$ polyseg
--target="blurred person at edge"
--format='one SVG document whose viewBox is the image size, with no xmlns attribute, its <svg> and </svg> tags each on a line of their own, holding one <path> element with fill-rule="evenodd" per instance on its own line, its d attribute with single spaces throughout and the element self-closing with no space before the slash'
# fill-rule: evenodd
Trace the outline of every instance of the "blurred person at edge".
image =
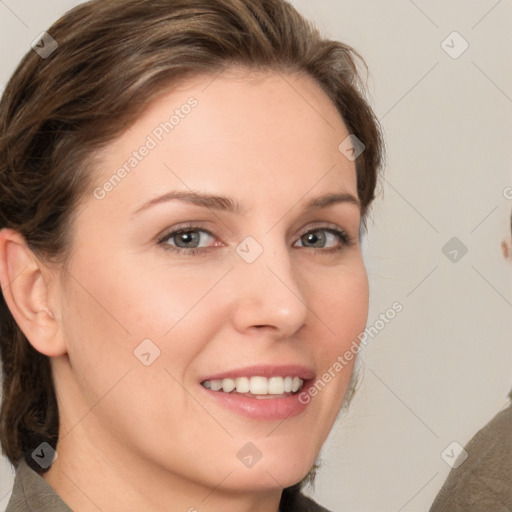
<svg viewBox="0 0 512 512">
<path fill-rule="evenodd" d="M 362 228 L 375 191 L 383 148 L 378 122 L 364 95 L 364 62 L 349 45 L 326 39 L 285 0 L 94 0 L 75 7 L 48 30 L 45 42 L 27 53 L 7 85 L 0 104 L 0 277 L 2 286 L 0 347 L 3 367 L 1 447 L 17 471 L 8 511 L 209 512 L 320 512 L 326 510 L 302 493 L 302 486 L 314 473 L 317 457 L 340 411 L 353 394 L 354 359 L 306 404 L 297 398 L 316 383 L 364 330 L 368 316 L 369 286 L 361 249 Z"/>
<path fill-rule="evenodd" d="M 512 402 L 507 407 L 499 413 L 471 439 L 455 463 L 444 484 L 431 507 L 429 512 L 512 512 Z M 512 266 L 512 213 L 510 223 L 510 232 L 501 244 L 503 256 L 508 263 Z M 512 389 L 508 395 L 509 403 L 512 399 Z"/>
</svg>

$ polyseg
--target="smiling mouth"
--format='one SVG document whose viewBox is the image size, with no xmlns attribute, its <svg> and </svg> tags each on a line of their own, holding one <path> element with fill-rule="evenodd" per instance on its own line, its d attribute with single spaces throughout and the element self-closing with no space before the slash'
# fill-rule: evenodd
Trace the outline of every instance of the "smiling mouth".
<svg viewBox="0 0 512 512">
<path fill-rule="evenodd" d="M 204 388 L 221 393 L 236 394 L 259 399 L 285 398 L 299 393 L 304 385 L 304 380 L 296 376 L 285 376 L 287 377 L 276 376 L 267 378 L 262 376 L 254 376 L 250 377 L 244 377 L 206 380 L 200 383 Z"/>
</svg>

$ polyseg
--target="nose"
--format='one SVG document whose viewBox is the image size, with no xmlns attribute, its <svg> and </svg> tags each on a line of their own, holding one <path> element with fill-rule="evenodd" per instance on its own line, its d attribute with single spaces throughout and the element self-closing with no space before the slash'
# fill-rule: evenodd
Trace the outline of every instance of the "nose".
<svg viewBox="0 0 512 512">
<path fill-rule="evenodd" d="M 242 333 L 268 331 L 268 335 L 276 339 L 285 339 L 291 336 L 303 326 L 306 320 L 309 309 L 305 284 L 298 269 L 294 267 L 293 259 L 284 243 L 272 242 L 268 239 L 262 252 L 252 263 L 242 257 L 238 258 L 232 276 L 233 281 L 232 296 L 233 323 L 235 328 Z"/>
</svg>

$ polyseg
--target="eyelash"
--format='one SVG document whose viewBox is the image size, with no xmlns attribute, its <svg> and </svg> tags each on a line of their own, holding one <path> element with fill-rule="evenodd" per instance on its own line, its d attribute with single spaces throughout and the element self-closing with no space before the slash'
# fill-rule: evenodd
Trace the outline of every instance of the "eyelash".
<svg viewBox="0 0 512 512">
<path fill-rule="evenodd" d="M 162 246 L 164 250 L 168 250 L 178 254 L 195 255 L 203 255 L 211 250 L 211 247 L 205 248 L 196 248 L 188 249 L 176 247 L 169 245 L 166 241 L 179 235 L 185 233 L 197 231 L 201 231 L 208 234 L 213 238 L 216 238 L 212 232 L 204 228 L 190 224 L 167 233 L 158 239 L 158 244 Z M 299 239 L 310 232 L 325 231 L 337 236 L 342 243 L 334 248 L 324 249 L 309 248 L 316 254 L 336 253 L 354 244 L 354 239 L 344 230 L 328 226 L 315 226 L 304 231 L 299 237 Z"/>
</svg>

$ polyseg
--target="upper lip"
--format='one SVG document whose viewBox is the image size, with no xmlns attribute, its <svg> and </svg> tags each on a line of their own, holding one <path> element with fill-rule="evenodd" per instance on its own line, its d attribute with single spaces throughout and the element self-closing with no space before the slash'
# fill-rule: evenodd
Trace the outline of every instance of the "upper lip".
<svg viewBox="0 0 512 512">
<path fill-rule="evenodd" d="M 298 377 L 304 380 L 308 380 L 314 378 L 315 374 L 312 369 L 302 365 L 253 365 L 253 366 L 229 370 L 224 372 L 207 376 L 201 379 L 201 382 L 215 380 L 220 380 L 230 378 L 260 376 L 268 378 L 278 376 L 287 377 L 285 376 Z"/>
</svg>

